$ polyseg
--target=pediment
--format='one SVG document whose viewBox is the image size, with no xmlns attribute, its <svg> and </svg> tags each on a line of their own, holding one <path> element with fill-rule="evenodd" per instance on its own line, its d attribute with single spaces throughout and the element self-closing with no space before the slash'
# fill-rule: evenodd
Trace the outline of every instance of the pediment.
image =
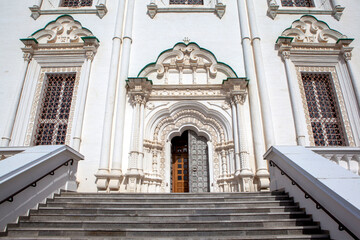
<svg viewBox="0 0 360 240">
<path fill-rule="evenodd" d="M 153 81 L 154 84 L 206 84 L 213 83 L 220 84 L 224 79 L 237 77 L 235 72 L 227 65 L 217 61 L 216 57 L 209 51 L 200 47 L 195 43 L 191 43 L 187 44 L 183 43 L 178 43 L 171 49 L 167 50 L 160 54 L 156 61 L 156 62 L 149 64 L 139 72 L 138 77 L 145 77 Z"/>
<path fill-rule="evenodd" d="M 87 29 L 82 26 L 80 22 L 74 20 L 70 15 L 64 15 L 57 18 L 56 20 L 49 23 L 44 28 L 39 30 L 32 34 L 29 38 L 33 38 L 36 39 L 38 43 L 42 44 L 57 43 L 80 43 L 84 41 L 80 38 L 83 37 L 93 36 L 93 34 Z"/>
<path fill-rule="evenodd" d="M 302 43 L 337 43 L 337 40 L 347 38 L 346 36 L 335 30 L 329 28 L 329 26 L 324 22 L 319 20 L 312 16 L 306 15 L 300 18 L 292 23 L 291 27 L 287 29 L 282 33 L 281 37 L 289 37 L 293 38 L 293 42 Z"/>
</svg>

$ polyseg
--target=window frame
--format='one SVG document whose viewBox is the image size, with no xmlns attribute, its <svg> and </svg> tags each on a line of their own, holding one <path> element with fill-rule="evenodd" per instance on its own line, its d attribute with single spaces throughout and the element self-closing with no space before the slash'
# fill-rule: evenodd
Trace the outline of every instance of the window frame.
<svg viewBox="0 0 360 240">
<path fill-rule="evenodd" d="M 92 2 L 92 6 L 67 7 L 62 7 L 61 4 L 64 0 L 54 0 L 53 2 L 41 0 L 39 0 L 34 4 L 32 4 L 29 8 L 31 12 L 31 17 L 36 20 L 38 18 L 42 15 L 51 15 L 74 14 L 95 14 L 101 19 L 108 13 L 106 0 L 98 0 L 96 4 L 94 0 Z"/>
<path fill-rule="evenodd" d="M 282 0 L 268 0 L 268 9 L 267 13 L 270 18 L 275 19 L 278 14 L 305 14 L 328 15 L 332 15 L 336 20 L 340 20 L 340 19 L 345 8 L 346 7 L 344 7 L 340 5 L 336 5 L 331 1 L 333 0 L 326 0 L 323 2 L 320 0 L 312 0 L 314 5 L 314 7 L 306 7 L 286 6 L 282 6 Z"/>
<path fill-rule="evenodd" d="M 65 140 L 59 144 L 64 144 L 69 145 L 71 140 L 71 131 L 72 129 L 77 95 L 80 77 L 81 68 L 77 68 L 73 69 L 70 68 L 66 69 L 57 69 L 51 68 L 49 69 L 45 68 L 38 81 L 37 86 L 37 93 L 41 93 L 35 95 L 33 103 L 34 104 L 33 108 L 37 108 L 36 112 L 34 112 L 30 118 L 31 120 L 34 119 L 34 126 L 32 130 L 32 135 L 31 141 L 28 145 L 56 145 L 58 144 L 55 138 L 57 137 L 57 133 L 54 133 L 52 136 L 51 144 L 43 144 L 41 143 L 37 144 L 36 141 L 37 132 L 39 128 L 38 124 L 44 124 L 52 122 L 59 125 L 61 122 L 66 124 L 66 129 Z M 41 120 L 41 112 L 43 109 L 43 99 L 46 92 L 46 88 L 48 83 L 49 75 L 55 75 L 57 74 L 61 75 L 70 74 L 74 74 L 74 84 L 72 94 L 71 105 L 69 110 L 69 114 L 67 118 L 62 120 L 56 119 L 45 119 Z M 60 108 L 58 108 L 56 114 L 58 118 Z M 59 128 L 55 126 L 54 130 L 59 130 Z M 76 70 L 74 71 L 65 71 L 67 70 Z M 57 107 L 59 107 L 61 100 Z M 31 131 L 29 128 L 28 133 Z"/>
<path fill-rule="evenodd" d="M 335 67 L 296 67 L 296 70 L 300 91 L 302 98 L 301 98 L 303 105 L 305 115 L 309 141 L 311 146 L 324 146 L 328 147 L 335 146 L 345 146 L 354 145 L 352 138 L 352 134 L 350 125 L 348 124 L 349 120 L 347 113 L 343 96 L 339 80 L 336 71 Z M 316 145 L 315 140 L 313 133 L 312 123 L 309 110 L 302 78 L 302 73 L 323 74 L 329 74 L 329 79 L 332 89 L 336 103 L 336 106 L 339 116 L 337 117 L 341 125 L 340 127 L 343 134 L 344 145 Z"/>
<path fill-rule="evenodd" d="M 212 0 L 203 0 L 203 5 L 187 4 L 170 4 L 170 0 L 150 0 L 150 2 L 147 6 L 147 13 L 149 17 L 153 19 L 157 13 L 199 13 L 197 12 L 206 13 L 213 13 L 221 19 L 225 13 L 226 9 L 226 5 L 222 3 L 222 0 L 217 0 L 216 2 Z"/>
</svg>

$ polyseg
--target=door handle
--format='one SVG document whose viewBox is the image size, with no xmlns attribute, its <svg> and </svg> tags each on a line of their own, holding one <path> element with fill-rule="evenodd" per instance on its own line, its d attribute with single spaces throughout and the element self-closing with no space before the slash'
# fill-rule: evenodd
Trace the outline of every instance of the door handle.
<svg viewBox="0 0 360 240">
<path fill-rule="evenodd" d="M 197 167 L 195 166 L 192 168 L 193 172 L 196 172 L 197 171 Z"/>
</svg>

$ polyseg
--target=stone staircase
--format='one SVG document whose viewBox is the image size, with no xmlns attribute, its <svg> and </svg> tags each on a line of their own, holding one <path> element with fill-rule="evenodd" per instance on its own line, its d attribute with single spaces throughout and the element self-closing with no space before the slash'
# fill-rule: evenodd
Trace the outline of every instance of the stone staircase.
<svg viewBox="0 0 360 240">
<path fill-rule="evenodd" d="M 239 193 L 170 194 L 111 194 L 63 192 L 52 199 L 48 199 L 45 205 L 40 203 L 37 210 L 31 210 L 29 216 L 19 218 L 19 224 L 8 224 L 7 233 L 2 239 L 290 239 L 329 239 L 329 235 L 321 230 L 319 226 L 283 192 Z"/>
</svg>

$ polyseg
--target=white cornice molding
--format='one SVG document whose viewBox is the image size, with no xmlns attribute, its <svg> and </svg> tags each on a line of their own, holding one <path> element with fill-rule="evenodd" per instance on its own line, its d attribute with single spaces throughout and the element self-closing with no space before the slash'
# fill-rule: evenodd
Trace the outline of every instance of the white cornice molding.
<svg viewBox="0 0 360 240">
<path fill-rule="evenodd" d="M 156 72 L 158 78 L 162 78 L 170 68 L 180 72 L 184 69 L 203 69 L 208 73 L 210 77 L 215 78 L 218 72 L 222 72 L 227 78 L 235 78 L 237 77 L 234 71 L 227 65 L 223 63 L 217 61 L 214 55 L 209 51 L 205 49 L 201 48 L 195 43 L 186 44 L 184 43 L 177 43 L 173 48 L 163 52 L 158 58 L 156 62 L 149 64 L 139 73 L 139 77 L 148 77 L 152 73 Z"/>
<path fill-rule="evenodd" d="M 349 38 L 337 31 L 332 29 L 324 22 L 319 20 L 312 16 L 306 15 L 292 23 L 291 27 L 283 31 L 282 35 L 278 38 L 276 43 L 279 51 L 283 57 L 290 57 L 290 55 L 307 55 L 311 56 L 322 55 L 332 55 L 337 56 L 342 53 L 351 52 L 353 48 L 349 46 L 354 39 Z"/>
<path fill-rule="evenodd" d="M 106 0 L 98 0 L 97 4 L 95 6 L 91 7 L 82 7 L 78 8 L 66 7 L 57 7 L 54 9 L 44 9 L 42 2 L 44 0 L 37 0 L 36 3 L 29 7 L 29 8 L 31 12 L 31 17 L 35 20 L 41 16 L 42 15 L 51 15 L 72 14 L 95 14 L 101 19 L 107 14 L 108 10 L 106 6 Z M 59 6 L 59 2 L 58 4 L 54 4 L 58 6 Z"/>
<path fill-rule="evenodd" d="M 336 20 L 340 20 L 341 17 L 345 8 L 345 7 L 332 3 L 332 8 L 328 9 L 324 9 L 317 7 L 309 8 L 311 7 L 283 7 L 279 5 L 277 1 L 281 1 L 279 0 L 268 0 L 268 16 L 272 18 L 273 19 L 275 19 L 278 14 L 306 14 L 327 15 L 332 15 Z M 334 2 L 334 0 L 331 1 Z"/>
<path fill-rule="evenodd" d="M 218 17 L 221 19 L 224 15 L 226 10 L 226 5 L 220 2 L 219 2 L 212 7 L 204 7 L 203 5 L 199 6 L 194 5 L 188 6 L 182 6 L 184 5 L 169 7 L 159 7 L 156 3 L 152 2 L 147 6 L 148 11 L 147 14 L 153 19 L 156 15 L 158 13 L 213 13 Z"/>
</svg>

